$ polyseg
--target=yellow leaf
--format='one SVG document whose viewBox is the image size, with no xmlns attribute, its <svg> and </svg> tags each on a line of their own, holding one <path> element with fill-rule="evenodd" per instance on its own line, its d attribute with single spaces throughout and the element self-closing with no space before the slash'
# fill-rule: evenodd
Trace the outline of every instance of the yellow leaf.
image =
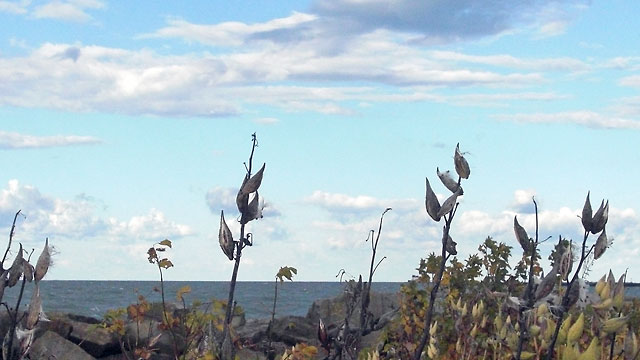
<svg viewBox="0 0 640 360">
<path fill-rule="evenodd" d="M 178 301 L 182 301 L 183 299 L 183 295 L 191 292 L 191 287 L 188 285 L 186 285 L 179 289 L 176 295 L 176 297 Z"/>
</svg>

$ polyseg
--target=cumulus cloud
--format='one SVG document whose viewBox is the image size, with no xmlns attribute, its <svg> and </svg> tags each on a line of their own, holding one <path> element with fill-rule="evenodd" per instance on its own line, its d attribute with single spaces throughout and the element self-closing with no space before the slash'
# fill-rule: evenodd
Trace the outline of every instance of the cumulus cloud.
<svg viewBox="0 0 640 360">
<path fill-rule="evenodd" d="M 189 226 L 177 223 L 166 218 L 162 212 L 156 209 L 151 209 L 148 214 L 135 216 L 127 220 L 122 220 L 114 218 L 107 218 L 99 214 L 97 203 L 92 198 L 81 195 L 71 200 L 64 200 L 43 194 L 34 186 L 21 184 L 16 180 L 10 180 L 6 188 L 0 191 L 0 214 L 2 226 L 9 226 L 16 211 L 22 209 L 23 219 L 19 227 L 19 231 L 26 234 L 30 237 L 53 237 L 76 240 L 82 240 L 90 238 L 106 238 L 117 242 L 133 239 L 154 240 L 167 237 L 178 238 L 194 234 Z"/>
<path fill-rule="evenodd" d="M 98 144 L 102 142 L 100 139 L 90 136 L 61 135 L 49 136 L 36 136 L 23 134 L 12 132 L 0 131 L 0 149 L 40 148 L 49 147 L 71 146 L 76 145 L 89 145 Z"/>
<path fill-rule="evenodd" d="M 380 212 L 389 207 L 393 208 L 397 212 L 407 212 L 415 209 L 420 205 L 415 199 L 394 199 L 390 200 L 378 199 L 370 196 L 362 195 L 353 196 L 337 193 L 332 193 L 316 190 L 304 200 L 306 202 L 320 207 L 331 212 L 336 212 L 340 214 L 348 213 L 353 214 L 363 213 Z"/>
</svg>

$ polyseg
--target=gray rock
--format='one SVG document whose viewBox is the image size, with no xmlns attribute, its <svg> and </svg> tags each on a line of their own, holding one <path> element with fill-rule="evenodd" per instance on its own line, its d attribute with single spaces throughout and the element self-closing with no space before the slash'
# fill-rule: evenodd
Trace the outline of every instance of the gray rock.
<svg viewBox="0 0 640 360">
<path fill-rule="evenodd" d="M 159 328 L 160 322 L 152 320 L 146 320 L 139 323 L 133 322 L 128 323 L 125 327 L 125 344 L 129 344 L 133 347 L 137 344 L 144 345 L 147 339 L 151 339 L 160 334 L 160 337 L 153 348 L 157 348 L 159 353 L 166 354 L 174 354 L 174 339 L 169 331 L 160 331 Z M 185 348 L 184 338 L 180 334 L 175 333 L 176 338 L 175 341 L 178 353 L 182 353 Z"/>
<path fill-rule="evenodd" d="M 317 344 L 316 336 L 317 336 L 315 323 L 311 322 L 307 317 L 291 316 L 287 316 L 280 318 L 276 318 L 272 326 L 272 337 L 274 341 L 282 342 L 287 345 L 292 346 L 298 343 L 305 343 L 313 345 Z"/>
<path fill-rule="evenodd" d="M 86 352 L 95 357 L 100 357 L 121 352 L 120 351 L 120 346 L 117 337 L 97 324 L 89 324 L 82 322 L 71 320 L 71 327 L 72 329 L 68 339 L 83 348 Z"/>
<path fill-rule="evenodd" d="M 307 318 L 316 325 L 320 317 L 327 327 L 341 325 L 344 321 L 346 307 L 345 304 L 345 295 L 343 294 L 331 299 L 323 299 L 314 301 L 307 313 Z M 370 298 L 369 311 L 372 315 L 374 324 L 382 315 L 398 308 L 398 295 L 395 293 L 381 293 L 371 292 Z M 355 327 L 359 326 L 360 316 L 360 305 L 358 302 L 350 320 L 351 327 Z"/>
<path fill-rule="evenodd" d="M 57 334 L 56 332 L 48 331 L 35 340 L 29 352 L 29 355 L 32 360 L 67 359 L 82 360 L 91 360 L 96 359 L 90 355 L 75 344 Z"/>
</svg>

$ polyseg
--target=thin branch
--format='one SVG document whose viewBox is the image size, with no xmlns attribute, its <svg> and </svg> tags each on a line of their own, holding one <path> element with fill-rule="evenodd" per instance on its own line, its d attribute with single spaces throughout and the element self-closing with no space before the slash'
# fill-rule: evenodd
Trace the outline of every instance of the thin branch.
<svg viewBox="0 0 640 360">
<path fill-rule="evenodd" d="M 7 257 L 9 251 L 11 247 L 12 242 L 15 231 L 15 227 L 17 219 L 21 212 L 21 210 L 18 210 L 15 215 L 13 220 L 12 225 L 10 232 L 8 244 L 6 249 L 2 260 L 0 263 L 0 270 L 5 270 L 4 267 L 4 263 Z"/>
</svg>

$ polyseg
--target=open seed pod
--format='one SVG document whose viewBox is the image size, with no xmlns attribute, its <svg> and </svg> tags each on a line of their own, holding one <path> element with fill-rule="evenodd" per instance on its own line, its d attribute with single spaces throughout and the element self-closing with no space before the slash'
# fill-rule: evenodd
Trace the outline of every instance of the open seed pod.
<svg viewBox="0 0 640 360">
<path fill-rule="evenodd" d="M 599 258 L 603 255 L 606 250 L 608 246 L 608 241 L 606 233 L 606 229 L 603 229 L 601 234 L 599 236 L 595 244 L 594 251 L 594 259 L 598 259 Z"/>
<path fill-rule="evenodd" d="M 462 154 L 459 149 L 459 143 L 458 143 L 455 150 L 454 157 L 454 162 L 456 171 L 461 178 L 468 179 L 470 172 L 469 164 Z"/>
<path fill-rule="evenodd" d="M 26 325 L 26 329 L 34 329 L 37 323 L 40 318 L 40 314 L 42 311 L 42 302 L 39 291 L 39 285 L 36 285 L 33 291 L 31 300 L 29 304 L 27 312 Z"/>
<path fill-rule="evenodd" d="M 224 218 L 224 213 L 225 212 L 221 211 L 221 216 L 219 234 L 219 241 L 221 248 L 224 253 L 229 259 L 229 260 L 233 260 L 235 244 L 233 240 L 233 236 Z"/>
<path fill-rule="evenodd" d="M 439 171 L 439 168 L 437 168 L 437 175 L 440 179 L 443 184 L 453 193 L 455 193 L 458 189 L 460 187 L 457 181 L 456 181 L 452 178 L 449 170 L 442 172 Z"/>
<path fill-rule="evenodd" d="M 557 266 L 554 266 L 550 272 L 542 279 L 537 288 L 535 294 L 535 300 L 537 301 L 545 297 L 550 294 L 553 289 L 556 282 L 558 273 Z"/>
<path fill-rule="evenodd" d="M 48 237 L 45 242 L 45 246 L 38 259 L 36 263 L 35 272 L 34 278 L 36 282 L 39 282 L 46 274 L 51 263 L 51 257 L 48 244 Z"/>
<path fill-rule="evenodd" d="M 448 236 L 447 241 L 445 247 L 447 252 L 451 255 L 457 255 L 457 252 L 456 247 L 457 243 L 450 237 L 452 236 Z"/>
<path fill-rule="evenodd" d="M 11 287 L 15 286 L 22 275 L 24 270 L 23 261 L 24 260 L 23 255 L 23 249 L 21 243 L 19 249 L 18 254 L 17 254 L 9 271 L 7 286 Z"/>
<path fill-rule="evenodd" d="M 438 217 L 441 217 L 448 213 L 452 211 L 455 206 L 456 205 L 458 196 L 462 194 L 462 188 L 460 188 L 445 200 L 437 214 Z"/>
</svg>

